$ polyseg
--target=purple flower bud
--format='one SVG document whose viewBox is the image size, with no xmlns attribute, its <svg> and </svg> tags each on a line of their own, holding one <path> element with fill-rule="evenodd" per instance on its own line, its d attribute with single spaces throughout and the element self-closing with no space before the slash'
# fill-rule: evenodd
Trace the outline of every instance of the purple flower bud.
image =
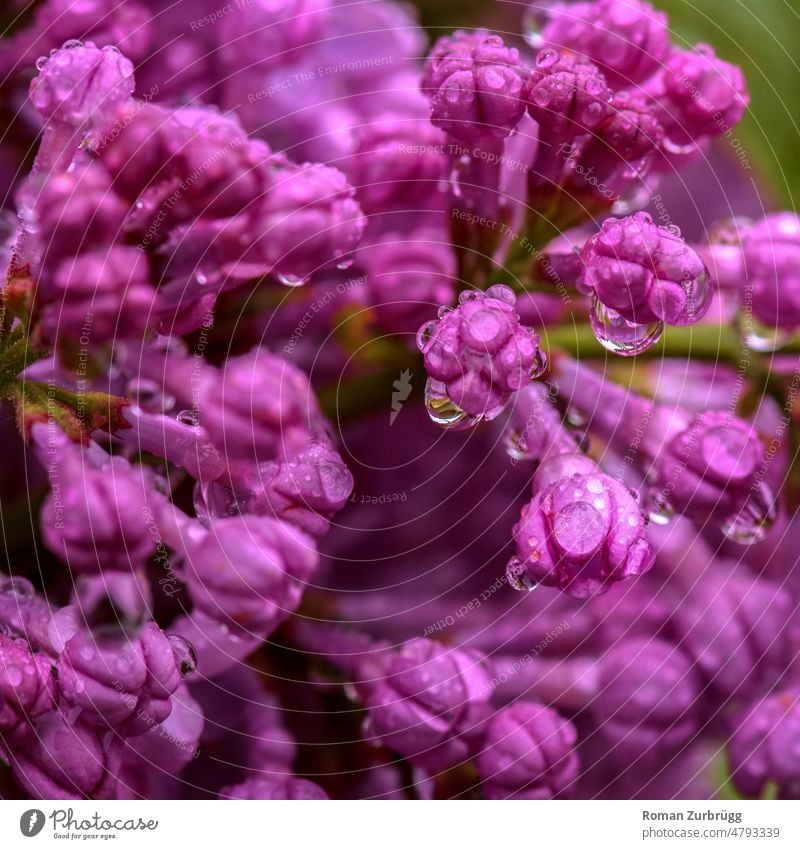
<svg viewBox="0 0 800 849">
<path fill-rule="evenodd" d="M 555 137 L 567 141 L 585 133 L 593 132 L 609 114 L 609 105 L 612 95 L 600 70 L 593 64 L 577 60 L 571 56 L 551 49 L 546 49 L 537 54 L 536 63 L 525 88 L 525 97 L 530 115 L 536 120 L 540 127 L 540 134 L 550 139 Z"/>
<path fill-rule="evenodd" d="M 260 0 L 237 7 L 232 15 L 224 12 L 214 24 L 219 30 L 220 60 L 232 65 L 235 70 L 242 69 L 248 80 L 256 82 L 261 80 L 260 74 L 271 66 L 277 66 L 282 69 L 290 67 L 296 52 L 326 37 L 327 14 L 331 4 L 330 0 L 281 0 L 277 2 Z M 253 79 L 253 72 L 259 75 Z"/>
<path fill-rule="evenodd" d="M 136 736 L 158 726 L 168 717 L 172 707 L 170 698 L 181 682 L 182 662 L 173 644 L 154 623 L 148 623 L 134 639 L 118 635 L 107 635 L 80 630 L 67 640 L 58 662 L 58 678 L 60 693 L 71 705 L 81 708 L 83 718 L 91 723 L 114 727 L 126 736 Z"/>
<path fill-rule="evenodd" d="M 516 299 L 510 287 L 496 284 L 485 292 L 467 291 L 460 294 L 459 305 L 453 310 L 442 308 L 439 319 L 420 327 L 417 339 L 428 375 L 427 404 L 432 419 L 444 425 L 473 424 L 481 418 L 493 419 L 505 408 L 513 392 L 522 388 L 542 373 L 547 361 L 539 347 L 539 336 L 530 328 L 522 326 L 514 309 Z"/>
<path fill-rule="evenodd" d="M 148 504 L 146 479 L 135 471 L 125 459 L 106 457 L 104 462 L 95 462 L 92 453 L 84 451 L 77 445 L 62 444 L 60 461 L 53 479 L 56 490 L 49 495 L 42 508 L 41 519 L 42 532 L 45 544 L 75 572 L 125 571 L 144 565 L 157 544 L 149 527 L 150 513 Z"/>
<path fill-rule="evenodd" d="M 141 338 L 147 328 L 155 322 L 156 293 L 150 282 L 150 272 L 147 259 L 141 251 L 131 247 L 114 246 L 107 253 L 85 254 L 61 264 L 54 276 L 54 287 L 59 293 L 51 298 L 42 311 L 40 327 L 46 338 L 62 345 L 82 336 L 82 329 L 91 322 L 91 332 L 85 334 L 93 346 L 114 339 Z"/>
<path fill-rule="evenodd" d="M 637 326 L 660 322 L 678 326 L 694 324 L 704 316 L 710 305 L 710 292 L 705 265 L 697 253 L 674 230 L 656 225 L 649 214 L 641 212 L 625 218 L 610 218 L 605 221 L 599 233 L 588 241 L 582 251 L 584 270 L 579 283 L 582 290 L 593 295 L 599 303 Z"/>
<path fill-rule="evenodd" d="M 757 580 L 741 571 L 734 571 L 726 565 L 708 568 L 686 591 L 672 612 L 671 621 L 681 648 L 689 654 L 712 687 L 724 697 L 757 695 L 759 688 L 769 687 L 790 667 L 796 646 L 789 630 L 795 605 L 788 593 L 778 585 L 762 578 Z"/>
<path fill-rule="evenodd" d="M 78 127 L 89 121 L 110 113 L 132 96 L 134 87 L 133 64 L 114 47 L 108 46 L 101 49 L 91 43 L 69 42 L 63 48 L 54 52 L 39 68 L 39 74 L 30 84 L 30 100 L 45 120 L 57 121 Z"/>
<path fill-rule="evenodd" d="M 265 634 L 278 626 L 298 605 L 305 585 L 315 570 L 318 558 L 313 540 L 287 523 L 267 517 L 245 516 L 214 521 L 207 534 L 187 540 L 184 573 L 196 610 L 223 623 L 245 627 Z"/>
<path fill-rule="evenodd" d="M 185 766 L 198 756 L 200 737 L 204 727 L 204 713 L 199 703 L 190 695 L 187 686 L 183 683 L 172 697 L 172 712 L 160 725 L 151 728 L 143 734 L 125 740 L 125 750 L 117 799 L 149 798 L 154 799 L 176 798 L 180 793 L 177 787 L 179 774 Z"/>
<path fill-rule="evenodd" d="M 358 246 L 366 226 L 366 220 L 354 196 L 354 191 L 343 174 L 335 168 L 311 164 L 297 165 L 282 157 L 276 156 L 273 161 L 273 185 L 254 221 L 257 226 L 258 241 L 244 252 L 239 242 L 238 253 L 243 254 L 242 261 L 246 264 L 250 253 L 254 250 L 270 258 L 273 271 L 289 285 L 296 285 L 327 264 L 347 262 L 347 258 Z"/>
<path fill-rule="evenodd" d="M 248 354 L 227 360 L 222 371 L 210 370 L 202 376 L 199 391 L 200 424 L 206 429 L 216 447 L 230 460 L 252 462 L 270 461 L 281 455 L 290 455 L 305 447 L 310 437 L 322 433 L 322 419 L 306 375 L 287 361 L 261 348 L 255 348 Z"/>
<path fill-rule="evenodd" d="M 757 476 L 764 456 L 764 448 L 756 431 L 748 423 L 725 412 L 712 410 L 701 413 L 684 429 L 663 445 L 654 465 L 655 487 L 660 489 L 665 501 L 680 513 L 702 521 L 712 517 L 724 520 L 733 518 L 745 505 L 751 496 L 759 491 Z"/>
<path fill-rule="evenodd" d="M 431 119 L 433 124 L 466 143 L 472 143 L 484 138 L 504 139 L 512 133 L 522 117 L 525 107 L 522 97 L 524 72 L 517 49 L 506 47 L 499 36 L 481 30 L 472 33 L 458 31 L 437 41 L 428 58 L 421 87 L 431 98 Z"/>
<path fill-rule="evenodd" d="M 559 796 L 569 789 L 577 777 L 579 768 L 578 758 L 575 748 L 577 734 L 573 725 L 554 710 L 533 702 L 519 702 L 494 714 L 487 722 L 484 745 L 476 761 L 484 795 L 490 799 L 548 799 Z"/>
<path fill-rule="evenodd" d="M 253 473 L 253 481 L 249 488 L 252 494 L 244 501 L 244 512 L 272 515 L 294 525 L 316 539 L 322 538 L 328 531 L 331 518 L 345 506 L 353 488 L 352 475 L 337 452 L 324 443 L 315 442 L 289 458 L 257 467 Z"/>
<path fill-rule="evenodd" d="M 641 0 L 596 0 L 598 2 L 554 3 L 547 9 L 548 21 L 540 36 L 543 43 L 581 55 L 599 65 L 614 88 L 623 88 L 642 83 L 660 68 L 670 51 L 670 38 L 667 15 Z"/>
<path fill-rule="evenodd" d="M 728 747 L 732 782 L 741 792 L 752 797 L 762 796 L 769 783 L 777 785 L 778 797 L 782 799 L 800 799 L 800 753 L 797 748 L 800 737 L 800 697 L 796 690 L 788 690 L 771 696 L 753 705 L 734 720 L 732 734 Z"/>
<path fill-rule="evenodd" d="M 740 122 L 749 103 L 749 95 L 744 77 L 739 67 L 720 60 L 710 45 L 698 44 L 691 50 L 674 50 L 668 61 L 663 80 L 665 117 L 661 118 L 666 127 L 669 145 L 679 147 L 705 136 L 715 137 L 723 135 Z"/>
<path fill-rule="evenodd" d="M 23 639 L 16 639 L 6 635 L 0 630 L 0 733 L 6 733 L 14 729 L 19 723 L 28 721 L 54 707 L 54 683 L 52 675 L 52 664 L 44 655 L 32 652 L 27 642 Z"/>
<path fill-rule="evenodd" d="M 439 196 L 438 183 L 447 177 L 451 160 L 446 154 L 446 136 L 433 127 L 427 117 L 398 112 L 380 116 L 358 130 L 356 151 L 341 166 L 356 189 L 357 197 L 367 215 L 385 211 L 390 205 L 395 209 L 421 209 L 429 198 Z"/>
<path fill-rule="evenodd" d="M 171 155 L 156 176 L 156 182 L 161 182 L 166 174 L 178 173 L 184 177 L 179 194 L 174 188 L 165 205 L 155 211 L 168 216 L 163 227 L 167 230 L 173 220 L 190 220 L 199 216 L 207 219 L 228 217 L 236 214 L 267 192 L 271 183 L 269 168 L 270 149 L 262 141 L 249 139 L 235 115 L 222 115 L 212 107 L 184 107 L 169 114 L 166 124 L 159 128 L 161 134 L 172 138 L 157 139 L 156 143 L 162 145 L 164 156 Z M 161 202 L 161 192 L 155 194 Z"/>
<path fill-rule="evenodd" d="M 513 532 L 517 553 L 508 566 L 509 581 L 518 589 L 531 589 L 539 584 L 556 587 L 576 597 L 588 597 L 605 591 L 615 582 L 647 571 L 652 567 L 656 553 L 645 535 L 646 520 L 639 505 L 624 485 L 604 474 L 587 458 L 565 456 L 546 463 L 539 471 L 534 499 L 525 506 Z"/>
<path fill-rule="evenodd" d="M 643 636 L 628 639 L 615 645 L 601 657 L 598 692 L 592 701 L 591 710 L 600 733 L 605 739 L 615 760 L 625 763 L 635 760 L 649 761 L 684 745 L 696 731 L 699 718 L 694 706 L 700 692 L 696 675 L 688 658 L 673 644 L 658 638 Z"/>
<path fill-rule="evenodd" d="M 746 231 L 742 246 L 745 268 L 739 280 L 744 282 L 744 289 L 751 288 L 748 302 L 756 318 L 771 328 L 793 330 L 800 326 L 800 218 L 793 213 L 785 212 L 767 216 Z"/>
<path fill-rule="evenodd" d="M 393 653 L 382 662 L 376 678 L 360 685 L 369 716 L 365 733 L 372 735 L 394 750 L 423 766 L 446 768 L 470 757 L 470 733 L 475 734 L 483 706 L 487 704 L 491 694 L 489 677 L 478 657 L 464 651 L 445 647 L 431 640 L 419 638 L 405 643 L 399 652 Z"/>
<path fill-rule="evenodd" d="M 94 251 L 99 246 L 114 244 L 120 240 L 124 221 L 130 206 L 116 194 L 109 177 L 101 167 L 93 163 L 82 167 L 77 167 L 69 173 L 56 174 L 47 179 L 35 198 L 34 212 L 37 226 L 36 240 L 40 251 L 39 261 L 44 269 L 37 277 L 43 277 L 38 282 L 43 297 L 50 298 L 58 289 L 54 275 L 62 261 L 73 258 L 81 253 Z"/>
<path fill-rule="evenodd" d="M 388 330 L 403 333 L 414 333 L 423 321 L 436 309 L 452 302 L 457 268 L 453 250 L 435 230 L 420 229 L 412 232 L 398 232 L 384 235 L 379 242 L 359 250 L 359 263 L 367 269 L 369 298 L 381 326 Z"/>
<path fill-rule="evenodd" d="M 652 107 L 643 97 L 621 92 L 613 97 L 611 113 L 593 132 L 581 146 L 573 166 L 572 183 L 579 188 L 590 186 L 590 192 L 610 203 L 614 198 L 629 189 L 634 182 L 646 175 L 663 136 L 663 131 Z"/>
<path fill-rule="evenodd" d="M 5 748 L 9 753 L 8 760 L 16 780 L 33 798 L 67 800 L 72 799 L 113 799 L 116 790 L 123 748 L 122 738 L 105 728 L 88 725 L 80 720 L 71 723 L 59 712 L 54 710 L 43 715 L 31 724 L 8 736 L 0 744 L 0 752 Z"/>
<path fill-rule="evenodd" d="M 262 775 L 249 779 L 241 784 L 224 788 L 219 791 L 220 797 L 241 800 L 296 800 L 317 801 L 329 799 L 327 795 L 323 789 L 313 782 L 295 777 L 278 775 Z"/>
</svg>

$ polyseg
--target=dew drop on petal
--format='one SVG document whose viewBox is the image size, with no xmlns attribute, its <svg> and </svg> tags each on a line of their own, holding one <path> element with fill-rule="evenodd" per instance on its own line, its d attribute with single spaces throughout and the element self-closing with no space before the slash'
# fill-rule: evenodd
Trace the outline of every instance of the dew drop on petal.
<svg viewBox="0 0 800 849">
<path fill-rule="evenodd" d="M 416 343 L 419 350 L 423 351 L 432 337 L 436 329 L 437 323 L 436 321 L 429 321 L 422 325 L 417 332 Z"/>
<path fill-rule="evenodd" d="M 187 640 L 181 636 L 177 635 L 168 635 L 169 641 L 172 647 L 176 662 L 180 670 L 181 676 L 185 678 L 196 670 L 197 666 L 197 654 L 193 645 Z"/>
<path fill-rule="evenodd" d="M 302 286 L 307 282 L 307 278 L 297 275 L 286 273 L 279 273 L 276 275 L 278 280 L 281 284 L 290 288 L 296 288 Z"/>
<path fill-rule="evenodd" d="M 177 421 L 185 425 L 192 427 L 197 427 L 199 423 L 199 418 L 197 412 L 193 410 L 187 409 L 178 413 L 176 417 Z"/>
<path fill-rule="evenodd" d="M 13 595 L 21 599 L 30 599 L 34 597 L 35 591 L 31 582 L 27 578 L 16 576 L 0 579 L 0 594 Z"/>
<path fill-rule="evenodd" d="M 535 379 L 541 376 L 546 370 L 548 362 L 546 354 L 538 347 L 536 353 L 534 356 L 532 367 L 530 373 L 531 379 Z"/>
</svg>

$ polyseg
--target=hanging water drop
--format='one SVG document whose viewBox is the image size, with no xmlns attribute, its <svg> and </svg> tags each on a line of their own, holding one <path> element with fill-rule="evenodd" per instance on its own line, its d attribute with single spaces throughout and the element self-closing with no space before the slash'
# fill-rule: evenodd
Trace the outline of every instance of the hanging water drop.
<svg viewBox="0 0 800 849">
<path fill-rule="evenodd" d="M 674 518 L 675 514 L 674 508 L 667 499 L 664 493 L 650 488 L 646 493 L 644 507 L 647 517 L 654 525 L 663 526 L 667 525 Z"/>
<path fill-rule="evenodd" d="M 635 324 L 622 317 L 616 311 L 606 307 L 595 296 L 590 315 L 591 326 L 597 339 L 604 348 L 620 356 L 635 356 L 651 348 L 660 338 L 664 329 L 664 323 L 659 321 L 647 325 Z"/>
<path fill-rule="evenodd" d="M 503 442 L 506 453 L 513 461 L 520 461 L 527 458 L 523 442 L 524 438 L 524 434 L 519 432 L 516 428 L 510 427 L 505 433 Z"/>
<path fill-rule="evenodd" d="M 538 584 L 529 577 L 524 563 L 518 557 L 512 557 L 507 564 L 506 572 L 506 576 L 509 583 L 515 590 L 529 592 L 537 588 Z"/>
<path fill-rule="evenodd" d="M 725 522 L 722 529 L 727 539 L 742 545 L 749 545 L 764 539 L 776 520 L 775 498 L 769 487 L 763 483 L 753 491 L 740 511 Z"/>
<path fill-rule="evenodd" d="M 456 405 L 448 396 L 442 383 L 429 378 L 426 384 L 425 395 L 425 406 L 431 420 L 440 426 L 451 429 L 467 429 L 474 426 L 480 421 L 480 417 L 469 414 Z"/>
</svg>

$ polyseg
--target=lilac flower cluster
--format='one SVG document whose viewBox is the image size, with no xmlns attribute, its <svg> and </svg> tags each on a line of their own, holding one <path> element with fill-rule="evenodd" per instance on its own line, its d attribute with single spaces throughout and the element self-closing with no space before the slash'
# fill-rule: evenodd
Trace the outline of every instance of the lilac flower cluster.
<svg viewBox="0 0 800 849">
<path fill-rule="evenodd" d="M 459 29 L 430 43 L 409 5 L 393 1 L 301 0 L 243 4 L 223 15 L 212 0 L 41 2 L 4 37 L 0 60 L 9 126 L 0 143 L 7 229 L 0 331 L 0 441 L 6 449 L 0 492 L 8 571 L 0 576 L 0 794 L 59 799 L 641 798 L 800 795 L 797 559 L 798 497 L 794 451 L 798 423 L 796 333 L 800 328 L 800 218 L 786 211 L 726 220 L 689 239 L 654 204 L 681 184 L 680 169 L 716 155 L 750 103 L 742 72 L 703 44 L 687 49 L 672 42 L 667 16 L 643 0 L 536 1 L 520 21 L 520 38 Z"/>
</svg>

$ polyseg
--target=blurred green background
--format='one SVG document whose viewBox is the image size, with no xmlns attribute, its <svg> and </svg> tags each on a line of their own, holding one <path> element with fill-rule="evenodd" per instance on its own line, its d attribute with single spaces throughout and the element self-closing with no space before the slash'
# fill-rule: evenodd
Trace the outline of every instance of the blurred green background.
<svg viewBox="0 0 800 849">
<path fill-rule="evenodd" d="M 800 200 L 800 57 L 800 0 L 651 0 L 655 6 L 668 12 L 675 42 L 688 45 L 703 41 L 712 44 L 721 57 L 742 67 L 747 77 L 752 98 L 749 113 L 737 132 L 758 175 L 763 179 L 781 206 L 796 209 Z M 434 38 L 457 27 L 485 26 L 500 32 L 518 32 L 527 3 L 508 0 L 415 0 L 423 21 Z"/>
</svg>

